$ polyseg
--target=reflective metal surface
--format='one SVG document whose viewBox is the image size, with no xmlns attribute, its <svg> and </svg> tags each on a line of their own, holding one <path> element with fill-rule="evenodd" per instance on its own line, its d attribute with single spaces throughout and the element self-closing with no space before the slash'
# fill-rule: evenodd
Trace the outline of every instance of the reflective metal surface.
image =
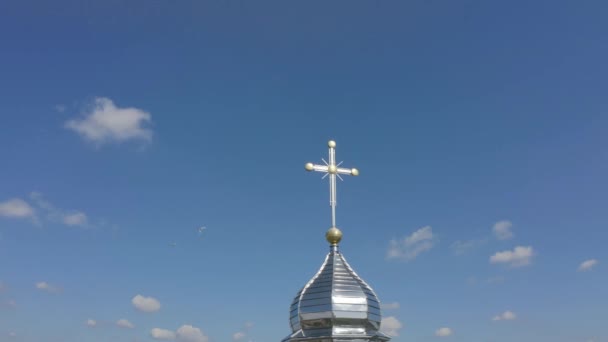
<svg viewBox="0 0 608 342">
<path fill-rule="evenodd" d="M 329 141 L 329 162 L 324 161 L 326 165 L 316 165 L 308 162 L 304 168 L 309 171 L 323 172 L 330 180 L 330 200 L 332 225 L 325 236 L 330 245 L 330 251 L 320 269 L 316 274 L 296 295 L 290 307 L 290 322 L 292 333 L 281 342 L 387 342 L 390 338 L 379 331 L 381 322 L 381 313 L 379 300 L 371 287 L 354 272 L 338 249 L 338 244 L 342 237 L 341 231 L 335 227 L 336 189 L 336 177 L 341 179 L 340 174 L 358 176 L 359 170 L 340 168 L 335 159 L 335 141 Z"/>
<path fill-rule="evenodd" d="M 369 285 L 356 274 L 346 261 L 343 255 L 338 250 L 338 246 L 330 246 L 330 251 L 319 271 L 296 295 L 290 307 L 290 323 L 293 333 L 284 339 L 283 342 L 294 342 L 298 341 L 321 342 L 347 341 L 352 342 L 375 341 L 388 341 L 389 337 L 379 332 L 381 320 L 380 304 L 376 295 Z"/>
</svg>

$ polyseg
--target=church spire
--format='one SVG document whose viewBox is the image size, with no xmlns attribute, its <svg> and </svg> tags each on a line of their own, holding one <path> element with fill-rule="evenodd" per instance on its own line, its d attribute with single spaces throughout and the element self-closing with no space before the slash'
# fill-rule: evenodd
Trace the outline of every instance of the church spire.
<svg viewBox="0 0 608 342">
<path fill-rule="evenodd" d="M 281 342 L 388 342 L 391 338 L 380 331 L 382 319 L 380 302 L 375 292 L 350 266 L 342 253 L 337 250 L 342 234 L 336 226 L 335 210 L 336 206 L 336 178 L 342 179 L 339 175 L 350 175 L 357 176 L 359 173 L 357 169 L 340 168 L 341 163 L 336 164 L 335 153 L 336 142 L 329 140 L 329 161 L 322 160 L 326 165 L 305 164 L 306 170 L 326 173 L 323 178 L 329 176 L 330 184 L 330 200 L 332 224 L 326 235 L 327 240 L 331 245 L 330 250 L 318 272 L 295 296 L 290 307 L 289 316 L 292 333 Z"/>
</svg>

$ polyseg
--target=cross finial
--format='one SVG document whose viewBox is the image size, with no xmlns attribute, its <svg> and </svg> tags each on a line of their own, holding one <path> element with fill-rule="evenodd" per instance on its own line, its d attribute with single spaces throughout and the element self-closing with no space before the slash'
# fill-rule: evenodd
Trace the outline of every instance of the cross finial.
<svg viewBox="0 0 608 342">
<path fill-rule="evenodd" d="M 336 142 L 332 140 L 328 141 L 329 153 L 329 162 L 322 159 L 325 165 L 318 165 L 311 163 L 307 163 L 304 168 L 308 171 L 316 171 L 325 173 L 324 178 L 329 175 L 330 193 L 331 221 L 331 226 L 325 236 L 332 246 L 336 246 L 342 237 L 342 233 L 336 226 L 336 207 L 337 203 L 336 184 L 336 177 L 342 179 L 339 175 L 347 175 L 358 176 L 359 172 L 356 168 L 349 169 L 340 167 L 342 162 L 336 164 L 335 153 Z"/>
</svg>

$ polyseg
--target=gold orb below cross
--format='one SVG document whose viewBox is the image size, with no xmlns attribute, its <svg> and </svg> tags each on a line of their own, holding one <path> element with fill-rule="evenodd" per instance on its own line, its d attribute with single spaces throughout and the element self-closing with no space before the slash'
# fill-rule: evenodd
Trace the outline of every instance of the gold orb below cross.
<svg viewBox="0 0 608 342">
<path fill-rule="evenodd" d="M 332 245 L 337 245 L 341 240 L 343 235 L 341 231 L 336 227 L 331 227 L 326 233 L 326 240 Z"/>
</svg>

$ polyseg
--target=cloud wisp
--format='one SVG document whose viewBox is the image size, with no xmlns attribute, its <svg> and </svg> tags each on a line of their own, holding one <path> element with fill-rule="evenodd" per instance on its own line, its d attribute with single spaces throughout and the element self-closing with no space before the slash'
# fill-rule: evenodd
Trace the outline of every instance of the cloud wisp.
<svg viewBox="0 0 608 342">
<path fill-rule="evenodd" d="M 65 214 L 63 217 L 63 223 L 69 226 L 83 226 L 87 225 L 88 221 L 87 215 L 85 213 L 81 212 L 73 212 L 75 213 Z"/>
<path fill-rule="evenodd" d="M 41 281 L 36 283 L 35 286 L 38 290 L 50 293 L 57 293 L 61 292 L 61 288 L 55 285 L 52 285 L 45 281 Z"/>
<path fill-rule="evenodd" d="M 39 225 L 46 221 L 51 222 L 58 223 L 69 226 L 74 226 L 87 228 L 92 226 L 89 221 L 88 217 L 84 212 L 75 210 L 68 211 L 58 208 L 45 199 L 41 193 L 37 192 L 31 192 L 28 201 L 18 198 L 14 198 L 0 202 L 0 217 L 16 218 L 21 219 L 30 219 L 34 224 Z"/>
<path fill-rule="evenodd" d="M 200 328 L 195 327 L 191 325 L 181 325 L 175 332 L 167 329 L 155 328 L 151 329 L 150 334 L 151 337 L 158 340 L 174 340 L 180 342 L 208 342 L 209 340 L 208 336 L 206 336 Z"/>
<path fill-rule="evenodd" d="M 93 226 L 89 223 L 88 216 L 84 212 L 73 210 L 68 211 L 58 208 L 54 205 L 44 198 L 43 194 L 39 192 L 32 192 L 30 195 L 30 199 L 41 212 L 44 212 L 48 221 L 61 223 L 68 226 L 86 228 Z"/>
<path fill-rule="evenodd" d="M 505 220 L 501 220 L 503 221 L 496 222 L 493 227 L 492 230 L 496 238 L 500 240 L 506 240 L 510 239 L 514 237 L 514 235 L 511 229 L 512 225 L 511 221 Z"/>
<path fill-rule="evenodd" d="M 389 242 L 389 247 L 387 253 L 387 259 L 398 259 L 408 261 L 415 259 L 418 255 L 431 249 L 434 245 L 436 239 L 433 234 L 431 226 L 426 226 L 417 230 L 410 235 L 399 240 L 394 239 Z"/>
<path fill-rule="evenodd" d="M 395 310 L 400 308 L 400 306 L 399 302 L 392 302 L 390 303 L 383 303 L 381 304 L 381 308 L 384 310 Z"/>
<path fill-rule="evenodd" d="M 512 251 L 508 250 L 496 253 L 490 257 L 490 263 L 497 264 L 507 264 L 512 267 L 520 267 L 530 265 L 532 259 L 535 255 L 535 252 L 531 246 L 516 246 Z"/>
<path fill-rule="evenodd" d="M 249 322 L 246 322 L 241 330 L 234 333 L 232 336 L 233 341 L 241 341 L 247 338 L 251 329 L 254 325 L 253 322 L 247 321 Z"/>
<path fill-rule="evenodd" d="M 590 271 L 598 264 L 598 260 L 596 259 L 590 259 L 584 261 L 579 265 L 578 270 L 579 272 L 583 272 Z"/>
<path fill-rule="evenodd" d="M 390 316 L 382 318 L 381 325 L 381 332 L 393 337 L 399 336 L 399 331 L 403 328 L 403 324 L 395 317 L 393 316 Z"/>
<path fill-rule="evenodd" d="M 495 321 L 514 320 L 517 318 L 516 314 L 511 311 L 506 311 L 502 313 L 493 317 L 492 320 Z"/>
<path fill-rule="evenodd" d="M 495 223 L 492 227 L 492 235 L 479 238 L 472 239 L 466 240 L 458 240 L 452 243 L 450 247 L 455 255 L 462 255 L 468 252 L 478 248 L 488 243 L 494 238 L 500 240 L 505 240 L 512 239 L 514 235 L 511 228 L 513 226 L 511 222 L 507 220 L 503 220 Z"/>
<path fill-rule="evenodd" d="M 453 335 L 453 332 L 451 328 L 446 327 L 442 327 L 435 331 L 435 336 L 440 337 L 447 337 Z"/>
<path fill-rule="evenodd" d="M 116 324 L 117 326 L 123 328 L 132 329 L 135 327 L 131 322 L 126 319 L 121 319 L 116 322 Z"/>
<path fill-rule="evenodd" d="M 247 335 L 243 332 L 239 332 L 241 331 L 234 333 L 232 336 L 233 341 L 239 341 L 244 339 Z"/>
</svg>

